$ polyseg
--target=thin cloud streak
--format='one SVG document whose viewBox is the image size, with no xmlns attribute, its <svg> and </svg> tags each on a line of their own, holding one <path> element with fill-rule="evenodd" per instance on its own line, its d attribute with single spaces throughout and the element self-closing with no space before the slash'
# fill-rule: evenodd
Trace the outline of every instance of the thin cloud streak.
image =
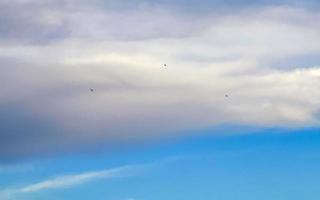
<svg viewBox="0 0 320 200">
<path fill-rule="evenodd" d="M 89 171 L 81 173 L 68 175 L 64 175 L 52 178 L 47 179 L 39 182 L 30 184 L 20 187 L 11 187 L 1 190 L 0 191 L 0 200 L 11 200 L 15 199 L 20 196 L 29 195 L 33 193 L 47 191 L 45 190 L 64 189 L 69 188 L 84 184 L 95 181 L 101 179 L 108 180 L 106 179 L 123 178 L 130 177 L 140 175 L 147 174 L 158 169 L 175 162 L 192 158 L 191 156 L 172 156 L 174 157 L 169 157 L 158 160 L 152 162 L 139 164 L 129 165 L 125 165 L 118 167 L 103 170 Z"/>
<path fill-rule="evenodd" d="M 64 188 L 85 183 L 91 181 L 98 179 L 108 179 L 117 177 L 122 176 L 126 176 L 128 171 L 133 168 L 131 167 L 133 166 L 126 166 L 122 167 L 111 169 L 100 171 L 88 172 L 75 175 L 68 175 L 59 177 L 52 179 L 47 180 L 37 183 L 29 185 L 20 189 L 21 192 L 35 192 L 43 190 L 52 189 Z"/>
<path fill-rule="evenodd" d="M 108 179 L 126 177 L 131 176 L 137 171 L 134 171 L 142 166 L 135 165 L 127 165 L 125 166 L 103 170 L 86 172 L 78 174 L 60 176 L 55 178 L 48 179 L 40 182 L 28 185 L 20 188 L 13 189 L 7 189 L 0 191 L 0 198 L 8 199 L 12 199 L 16 196 L 29 193 L 40 192 L 46 190 L 67 188 L 83 184 L 100 179 Z"/>
</svg>

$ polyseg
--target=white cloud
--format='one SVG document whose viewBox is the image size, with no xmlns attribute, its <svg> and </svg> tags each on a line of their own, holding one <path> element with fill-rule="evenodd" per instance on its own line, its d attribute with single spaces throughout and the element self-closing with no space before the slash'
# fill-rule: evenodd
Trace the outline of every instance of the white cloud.
<svg viewBox="0 0 320 200">
<path fill-rule="evenodd" d="M 53 189 L 60 189 L 64 188 L 73 187 L 77 185 L 83 184 L 100 179 L 107 179 L 123 177 L 131 176 L 135 168 L 136 170 L 138 166 L 130 166 L 126 166 L 110 169 L 98 171 L 85 172 L 83 173 L 70 175 L 66 175 L 53 178 L 19 188 L 11 188 L 0 191 L 0 198 L 7 199 L 14 199 L 16 197 L 25 193 L 41 192 L 41 191 Z"/>
<path fill-rule="evenodd" d="M 56 27 L 57 23 L 69 33 L 48 43 L 23 45 L 18 42 L 7 43 L 0 48 L 1 78 L 4 86 L 0 95 L 0 107 L 15 110 L 18 105 L 24 109 L 18 109 L 27 119 L 44 120 L 43 124 L 50 124 L 49 128 L 30 125 L 25 121 L 13 127 L 26 127 L 18 131 L 11 127 L 3 127 L 7 130 L 14 130 L 16 137 L 11 137 L 7 131 L 1 135 L 4 147 L 0 152 L 0 156 L 23 156 L 40 152 L 55 152 L 57 144 L 69 150 L 102 142 L 112 145 L 154 138 L 176 136 L 185 130 L 208 127 L 226 123 L 260 126 L 271 126 L 294 127 L 313 126 L 319 124 L 320 96 L 319 90 L 320 82 L 319 76 L 320 68 L 317 62 L 308 68 L 272 66 L 274 62 L 286 60 L 289 64 L 291 58 L 320 54 L 320 39 L 319 14 L 309 10 L 287 7 L 263 7 L 216 15 L 202 15 L 198 13 L 189 16 L 185 13 L 158 7 L 138 6 L 134 9 L 125 9 L 115 12 L 95 6 L 73 7 L 66 6 L 48 20 L 41 21 L 41 27 Z M 89 92 L 89 88 L 94 88 L 96 92 Z M 31 34 L 33 40 L 37 39 L 36 35 Z M 41 14 L 44 8 L 40 7 Z"/>
<path fill-rule="evenodd" d="M 121 176 L 125 176 L 132 167 L 130 166 L 123 166 L 125 167 L 120 167 L 118 168 L 105 170 L 101 171 L 87 172 L 80 174 L 63 176 L 47 180 L 37 183 L 26 186 L 20 189 L 21 192 L 35 192 L 43 190 L 51 189 L 55 189 L 68 187 L 81 184 L 98 179 L 106 179 L 113 178 Z"/>
</svg>

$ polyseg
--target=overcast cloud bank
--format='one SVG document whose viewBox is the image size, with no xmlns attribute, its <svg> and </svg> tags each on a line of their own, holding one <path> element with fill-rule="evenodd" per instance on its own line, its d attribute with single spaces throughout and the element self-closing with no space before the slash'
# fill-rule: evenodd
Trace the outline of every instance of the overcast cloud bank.
<svg viewBox="0 0 320 200">
<path fill-rule="evenodd" d="M 275 6 L 263 5 L 222 12 L 190 12 L 159 3 L 152 4 L 143 2 L 134 4 L 96 1 L 30 1 L 4 1 L 0 3 L 1 16 L 0 41 L 0 76 L 3 88 L 0 97 L 0 160 L 15 159 L 29 156 L 63 151 L 103 142 L 107 145 L 122 144 L 149 139 L 177 136 L 187 130 L 209 127 L 226 123 L 268 127 L 299 127 L 318 126 L 320 117 L 320 68 L 319 64 L 320 46 L 320 16 L 318 12 L 302 7 L 279 5 Z M 313 62 L 304 65 L 304 59 L 314 57 Z M 94 88 L 94 92 L 90 92 L 89 88 Z M 299 61 L 299 65 L 291 60 Z"/>
</svg>

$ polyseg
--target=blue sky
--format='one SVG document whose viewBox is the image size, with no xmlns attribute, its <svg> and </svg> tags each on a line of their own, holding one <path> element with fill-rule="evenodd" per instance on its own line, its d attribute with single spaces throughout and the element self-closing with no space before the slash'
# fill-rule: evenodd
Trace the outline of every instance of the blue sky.
<svg viewBox="0 0 320 200">
<path fill-rule="evenodd" d="M 121 166 L 131 165 L 134 169 L 128 174 L 122 171 L 126 175 L 112 178 L 104 177 L 97 177 L 89 180 L 55 188 L 41 189 L 27 193 L 18 193 L 14 194 L 17 199 L 116 199 L 190 199 L 199 198 L 240 199 L 299 199 L 303 198 L 316 199 L 319 194 L 317 183 L 319 179 L 319 129 L 310 129 L 291 131 L 270 129 L 258 131 L 249 135 L 233 136 L 211 136 L 211 130 L 202 131 L 203 137 L 192 137 L 181 140 L 131 148 L 126 150 L 116 152 L 100 151 L 94 154 L 84 154 L 61 156 L 49 159 L 35 160 L 26 162 L 22 165 L 15 165 L 1 171 L 1 180 L 0 185 L 5 188 L 9 185 L 19 188 L 28 187 L 30 183 L 37 183 L 68 175 L 74 176 L 85 172 L 109 170 Z"/>
<path fill-rule="evenodd" d="M 250 200 L 316 199 L 319 195 L 317 184 L 319 171 L 320 75 L 320 48 L 319 3 L 315 1 L 234 1 L 199 1 L 187 0 L 162 1 L 70 0 L 2 0 L 0 4 L 0 76 L 3 88 L 0 97 L 0 200 L 49 200 L 80 199 L 140 200 L 153 199 L 184 200 L 193 199 Z"/>
</svg>

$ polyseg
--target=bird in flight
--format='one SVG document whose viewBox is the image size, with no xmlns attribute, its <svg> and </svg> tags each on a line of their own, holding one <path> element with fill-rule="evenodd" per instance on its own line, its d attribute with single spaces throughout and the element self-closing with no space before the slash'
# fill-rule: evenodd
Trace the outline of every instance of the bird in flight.
<svg viewBox="0 0 320 200">
<path fill-rule="evenodd" d="M 230 96 L 227 94 L 225 94 L 225 97 L 228 98 Z"/>
<path fill-rule="evenodd" d="M 164 64 L 164 67 L 168 66 L 166 65 L 168 64 Z"/>
<path fill-rule="evenodd" d="M 95 90 L 92 88 L 90 88 L 90 91 L 93 92 Z"/>
</svg>

